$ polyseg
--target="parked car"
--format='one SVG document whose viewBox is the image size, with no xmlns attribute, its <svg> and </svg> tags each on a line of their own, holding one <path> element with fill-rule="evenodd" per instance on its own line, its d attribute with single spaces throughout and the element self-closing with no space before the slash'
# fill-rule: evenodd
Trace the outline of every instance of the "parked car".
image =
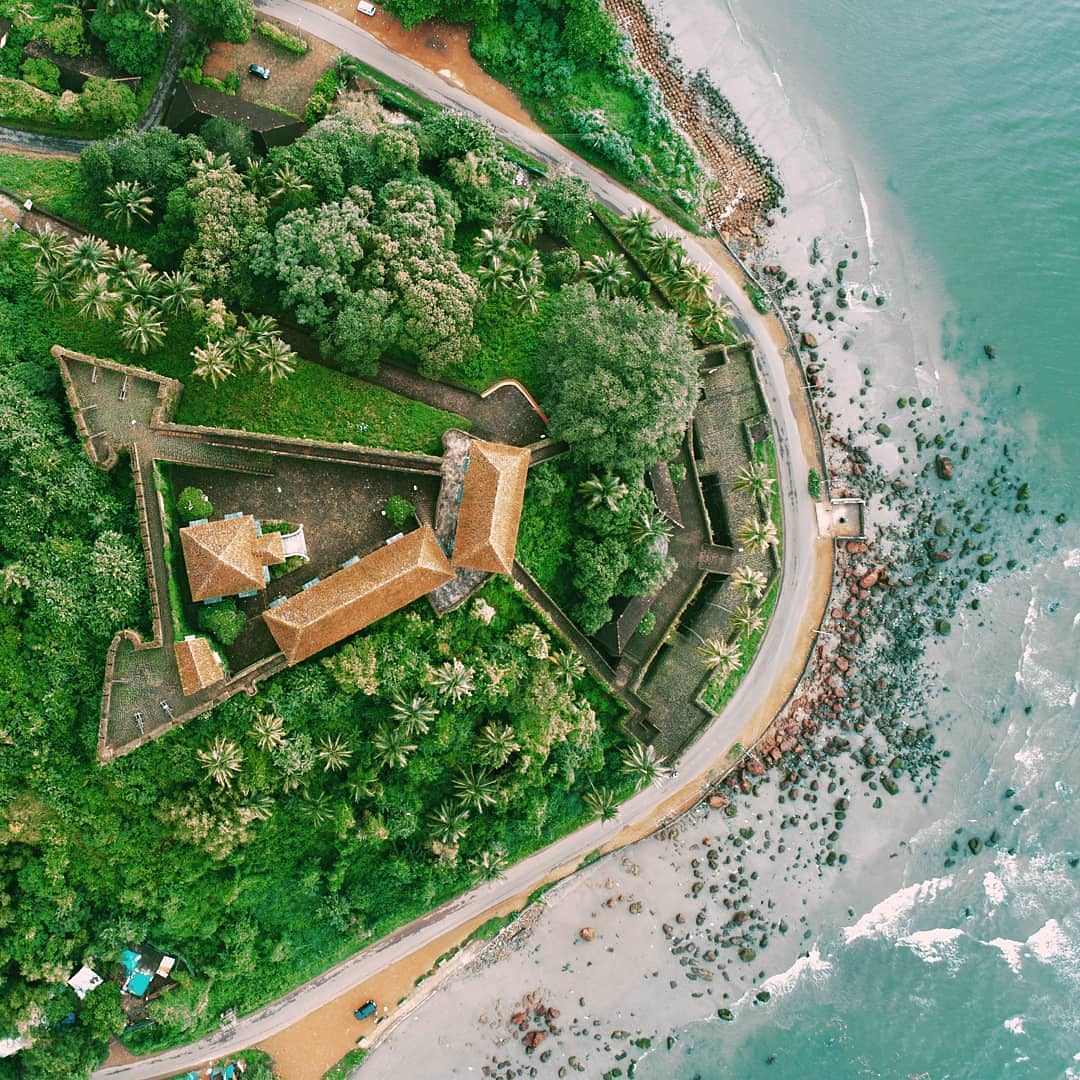
<svg viewBox="0 0 1080 1080">
<path fill-rule="evenodd" d="M 357 6 L 357 11 L 368 16 L 373 16 L 376 14 L 377 10 L 376 6 L 366 0 L 360 0 Z"/>
<path fill-rule="evenodd" d="M 354 1016 L 359 1022 L 375 1014 L 377 1010 L 377 1006 L 374 1000 L 369 999 L 354 1011 Z"/>
<path fill-rule="evenodd" d="M 248 69 L 249 73 L 258 77 L 264 80 L 268 80 L 270 77 L 270 71 L 266 68 L 257 64 L 251 64 Z"/>
</svg>

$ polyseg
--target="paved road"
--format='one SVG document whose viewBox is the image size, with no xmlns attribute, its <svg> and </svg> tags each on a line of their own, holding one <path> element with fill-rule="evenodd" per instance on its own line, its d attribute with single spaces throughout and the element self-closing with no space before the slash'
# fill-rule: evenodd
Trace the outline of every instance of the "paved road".
<svg viewBox="0 0 1080 1080">
<path fill-rule="evenodd" d="M 740 286 L 695 238 L 664 218 L 659 227 L 682 237 L 690 256 L 707 266 L 756 343 L 764 391 L 774 425 L 783 499 L 784 548 L 782 585 L 776 611 L 755 663 L 721 717 L 708 728 L 679 762 L 680 784 L 668 782 L 648 788 L 623 805 L 613 822 L 593 823 L 512 867 L 500 880 L 481 885 L 345 961 L 263 1009 L 239 1021 L 233 1029 L 132 1064 L 102 1069 L 93 1075 L 101 1080 L 147 1080 L 172 1075 L 205 1061 L 253 1045 L 278 1032 L 488 908 L 523 893 L 560 868 L 573 866 L 587 853 L 612 840 L 623 828 L 651 817 L 680 790 L 702 790 L 721 770 L 724 755 L 756 708 L 767 697 L 793 654 L 803 655 L 807 643 L 800 639 L 801 616 L 812 601 L 816 520 L 806 489 L 808 470 L 815 463 L 801 443 L 780 353 L 773 343 L 765 320 L 756 312 Z M 502 115 L 431 72 L 391 51 L 350 22 L 302 0 L 258 0 L 259 9 L 290 24 L 302 19 L 305 30 L 354 55 L 433 100 L 489 121 L 502 137 L 548 163 L 566 163 L 590 184 L 597 198 L 622 214 L 644 206 L 638 197 L 595 168 L 574 157 L 550 137 Z"/>
</svg>

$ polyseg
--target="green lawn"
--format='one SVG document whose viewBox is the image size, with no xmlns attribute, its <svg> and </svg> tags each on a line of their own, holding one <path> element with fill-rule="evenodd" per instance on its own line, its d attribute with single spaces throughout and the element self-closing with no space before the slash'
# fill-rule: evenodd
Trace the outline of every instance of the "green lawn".
<svg viewBox="0 0 1080 1080">
<path fill-rule="evenodd" d="M 777 601 L 779 590 L 779 579 L 775 579 L 767 592 L 760 609 L 763 621 L 761 630 L 747 637 L 740 639 L 741 659 L 739 668 L 726 678 L 711 678 L 702 695 L 702 699 L 711 710 L 718 713 L 728 703 L 752 665 L 761 642 L 768 628 Z"/>
<path fill-rule="evenodd" d="M 78 161 L 74 159 L 46 157 L 27 157 L 21 154 L 0 150 L 0 186 L 10 190 L 23 199 L 28 197 L 59 214 L 66 214 L 73 202 L 73 193 L 80 187 Z"/>
</svg>

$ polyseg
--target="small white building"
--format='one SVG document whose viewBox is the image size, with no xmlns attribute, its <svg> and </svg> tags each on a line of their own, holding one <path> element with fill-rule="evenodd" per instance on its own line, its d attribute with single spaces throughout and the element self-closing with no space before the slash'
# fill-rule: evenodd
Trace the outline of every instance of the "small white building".
<svg viewBox="0 0 1080 1080">
<path fill-rule="evenodd" d="M 80 1000 L 85 998 L 87 994 L 102 984 L 103 979 L 89 967 L 84 965 L 67 981 Z"/>
</svg>

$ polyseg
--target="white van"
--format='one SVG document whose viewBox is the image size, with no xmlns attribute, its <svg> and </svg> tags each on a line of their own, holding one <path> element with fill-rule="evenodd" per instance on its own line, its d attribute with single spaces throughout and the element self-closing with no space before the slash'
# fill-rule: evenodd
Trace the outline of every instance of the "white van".
<svg viewBox="0 0 1080 1080">
<path fill-rule="evenodd" d="M 376 14 L 377 10 L 375 5 L 367 0 L 360 0 L 357 6 L 357 11 L 368 16 L 373 16 Z"/>
</svg>

